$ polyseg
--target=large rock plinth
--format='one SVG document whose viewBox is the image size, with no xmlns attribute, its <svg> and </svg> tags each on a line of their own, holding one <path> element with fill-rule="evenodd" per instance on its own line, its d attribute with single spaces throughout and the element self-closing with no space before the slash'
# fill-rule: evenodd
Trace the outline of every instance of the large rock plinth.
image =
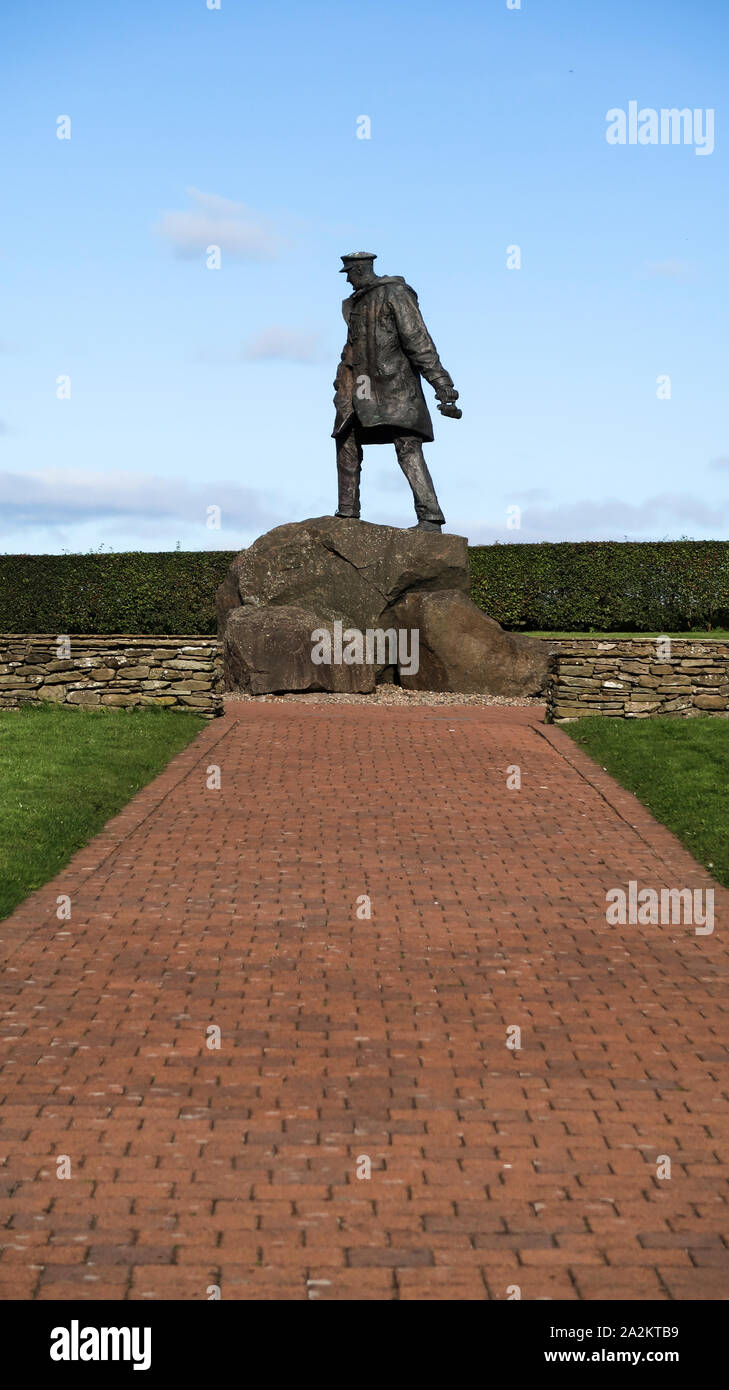
<svg viewBox="0 0 729 1390">
<path fill-rule="evenodd" d="M 362 630 L 375 625 L 383 611 L 412 589 L 456 589 L 468 595 L 469 577 L 466 539 L 458 536 L 405 530 L 337 517 L 323 517 L 275 527 L 236 556 L 217 594 L 218 623 L 223 625 L 228 612 L 239 605 L 264 606 L 290 605 L 312 609 L 324 618 L 340 619 Z"/>
<path fill-rule="evenodd" d="M 223 646 L 223 677 L 226 688 L 256 694 L 310 690 L 352 692 L 370 692 L 379 681 L 396 679 L 409 688 L 474 692 L 513 696 L 539 694 L 546 684 L 550 654 L 546 644 L 505 632 L 469 600 L 470 575 L 465 537 L 389 527 L 344 518 L 322 517 L 276 527 L 237 555 L 217 594 L 218 623 Z M 367 643 L 367 633 L 392 631 L 394 640 L 377 644 Z M 412 632 L 417 631 L 419 665 L 412 661 Z M 399 647 L 393 635 L 407 630 L 411 635 Z M 331 650 L 332 660 L 313 659 L 322 649 Z"/>
<path fill-rule="evenodd" d="M 416 591 L 406 595 L 391 611 L 389 625 L 419 631 L 419 668 L 416 676 L 401 672 L 400 682 L 405 688 L 492 694 L 500 696 L 531 696 L 539 693 L 546 684 L 550 651 L 544 642 L 523 635 L 507 632 L 459 591 L 424 593 Z"/>
</svg>

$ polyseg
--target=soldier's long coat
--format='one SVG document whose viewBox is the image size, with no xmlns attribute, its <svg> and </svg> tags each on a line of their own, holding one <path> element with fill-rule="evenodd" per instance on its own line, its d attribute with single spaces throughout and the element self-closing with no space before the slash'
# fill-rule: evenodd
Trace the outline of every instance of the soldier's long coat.
<svg viewBox="0 0 729 1390">
<path fill-rule="evenodd" d="M 334 382 L 336 414 L 333 438 L 345 430 L 354 416 L 364 428 L 378 428 L 378 441 L 387 442 L 387 430 L 393 428 L 417 435 L 428 442 L 433 439 L 433 427 L 421 386 L 421 375 L 434 387 L 453 387 L 451 378 L 442 365 L 422 317 L 415 291 L 399 276 L 382 277 L 344 299 L 342 309 L 348 327 L 348 335 Z"/>
</svg>

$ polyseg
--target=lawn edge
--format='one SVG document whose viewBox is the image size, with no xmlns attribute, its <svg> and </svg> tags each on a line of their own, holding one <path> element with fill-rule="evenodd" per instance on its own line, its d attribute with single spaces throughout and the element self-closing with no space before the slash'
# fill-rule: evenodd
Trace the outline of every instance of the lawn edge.
<svg viewBox="0 0 729 1390">
<path fill-rule="evenodd" d="M 637 795 L 624 787 L 569 736 L 566 732 L 554 725 L 536 726 L 537 732 L 555 747 L 556 751 L 585 779 L 623 820 L 636 832 L 651 851 L 658 854 L 671 868 L 683 873 L 703 874 L 704 885 L 725 896 L 729 905 L 729 892 L 691 852 L 674 831 L 657 819 Z"/>
<path fill-rule="evenodd" d="M 0 923 L 0 960 L 6 962 L 55 907 L 55 899 L 48 901 L 49 885 L 72 896 L 128 836 L 132 834 L 148 819 L 195 765 L 205 757 L 227 734 L 224 720 L 218 719 L 207 723 L 184 748 L 174 755 L 163 769 L 152 780 L 135 792 L 123 808 L 108 820 L 101 829 L 91 835 L 86 845 L 75 851 L 64 867 L 40 887 L 31 891 Z M 24 926 L 28 929 L 14 936 L 13 929 Z"/>
</svg>

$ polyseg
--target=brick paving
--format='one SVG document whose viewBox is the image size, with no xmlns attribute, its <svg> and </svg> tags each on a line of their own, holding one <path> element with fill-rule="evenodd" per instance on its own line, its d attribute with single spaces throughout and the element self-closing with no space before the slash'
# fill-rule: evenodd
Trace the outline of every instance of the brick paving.
<svg viewBox="0 0 729 1390">
<path fill-rule="evenodd" d="M 729 1293 L 726 893 L 716 887 L 716 930 L 701 937 L 689 926 L 607 926 L 604 892 L 614 886 L 711 887 L 711 881 L 672 836 L 532 708 L 316 706 L 292 703 L 235 705 L 213 723 L 56 878 L 0 925 L 4 966 L 0 1296 L 7 1299 L 207 1299 L 217 1284 L 224 1299 L 507 1299 L 518 1286 L 524 1299 L 700 1299 Z M 57 920 L 56 899 L 71 897 L 71 920 Z M 507 767 L 521 769 L 521 790 L 507 789 Z M 661 1155 L 671 1158 L 670 1180 L 656 1175 Z M 505 1046 L 512 1027 L 522 1029 L 518 1052 Z M 221 768 L 221 789 L 207 788 L 213 764 Z"/>
</svg>

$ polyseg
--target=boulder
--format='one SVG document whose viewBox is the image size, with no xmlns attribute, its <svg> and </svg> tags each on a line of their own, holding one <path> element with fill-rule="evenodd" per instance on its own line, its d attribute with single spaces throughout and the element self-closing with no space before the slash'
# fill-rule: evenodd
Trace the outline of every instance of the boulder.
<svg viewBox="0 0 729 1390">
<path fill-rule="evenodd" d="M 372 691 L 375 685 L 375 669 L 373 665 L 336 663 L 317 663 L 311 658 L 315 647 L 312 634 L 326 630 L 334 642 L 333 623 L 321 619 L 311 610 L 291 604 L 266 607 L 240 606 L 229 613 L 223 641 L 223 666 L 225 687 L 256 694 L 292 691 L 326 691 L 360 693 Z"/>
<path fill-rule="evenodd" d="M 375 626 L 383 611 L 411 589 L 455 589 L 467 595 L 470 583 L 466 538 L 383 526 L 351 519 L 323 517 L 275 527 L 236 556 L 217 594 L 218 629 L 223 630 L 229 611 L 240 606 L 293 605 L 313 610 L 327 620 L 337 618 L 360 629 Z"/>
<path fill-rule="evenodd" d="M 539 640 L 505 631 L 462 593 L 447 590 L 428 593 L 410 593 L 397 603 L 383 621 L 383 625 L 419 631 L 419 668 L 411 676 L 400 671 L 401 685 L 411 689 L 481 693 L 513 697 L 537 695 L 545 688 L 550 667 L 549 645 Z"/>
<path fill-rule="evenodd" d="M 469 600 L 470 574 L 465 537 L 382 526 L 345 518 L 323 517 L 276 527 L 237 555 L 217 593 L 218 624 L 223 643 L 223 678 L 225 687 L 257 694 L 292 691 L 368 692 L 379 682 L 393 678 L 395 663 L 405 688 L 520 696 L 537 694 L 545 687 L 550 659 L 546 643 L 506 632 Z M 360 633 L 418 629 L 419 667 L 412 670 L 412 640 L 405 642 L 396 664 L 391 646 L 361 644 L 360 656 L 347 664 L 347 630 Z M 325 629 L 340 660 L 315 662 L 312 633 Z"/>
</svg>

